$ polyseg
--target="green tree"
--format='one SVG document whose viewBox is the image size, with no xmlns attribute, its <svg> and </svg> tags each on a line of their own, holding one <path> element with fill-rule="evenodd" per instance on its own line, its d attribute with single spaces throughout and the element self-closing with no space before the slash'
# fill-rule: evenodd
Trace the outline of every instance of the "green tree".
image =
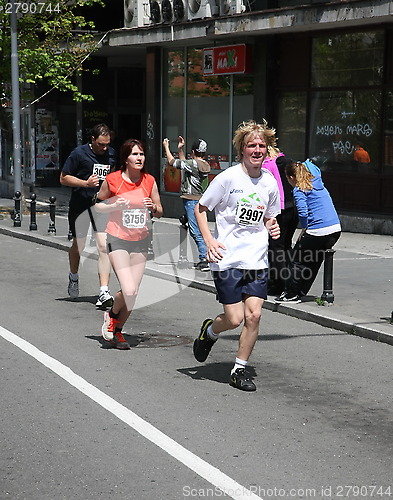
<svg viewBox="0 0 393 500">
<path fill-rule="evenodd" d="M 94 23 L 86 19 L 82 14 L 81 7 L 85 13 L 87 7 L 104 6 L 104 0 L 24 0 L 24 2 L 16 3 L 18 42 L 19 76 L 22 92 L 22 99 L 26 102 L 33 97 L 24 91 L 23 84 L 36 84 L 43 82 L 50 86 L 64 92 L 71 92 L 75 101 L 88 100 L 93 100 L 92 96 L 80 93 L 75 83 L 75 76 L 85 71 L 82 66 L 83 62 L 96 47 L 99 39 L 94 31 Z M 11 100 L 11 29 L 10 2 L 6 0 L 0 0 L 0 126 L 7 129 L 8 115 L 5 111 Z"/>
</svg>

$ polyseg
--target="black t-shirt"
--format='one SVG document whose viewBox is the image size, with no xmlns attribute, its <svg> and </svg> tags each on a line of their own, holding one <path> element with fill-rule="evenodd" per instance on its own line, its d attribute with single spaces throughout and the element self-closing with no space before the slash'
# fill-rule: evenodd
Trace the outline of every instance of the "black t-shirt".
<svg viewBox="0 0 393 500">
<path fill-rule="evenodd" d="M 114 170 L 116 159 L 116 154 L 113 148 L 109 147 L 103 155 L 96 155 L 91 148 L 89 144 L 85 144 L 75 148 L 66 160 L 63 166 L 62 172 L 67 175 L 71 175 L 80 179 L 87 180 L 94 172 L 98 177 L 100 182 L 98 187 L 94 188 L 73 187 L 69 205 L 74 210 L 84 211 L 91 206 L 93 197 L 99 190 L 100 186 L 108 173 Z"/>
</svg>

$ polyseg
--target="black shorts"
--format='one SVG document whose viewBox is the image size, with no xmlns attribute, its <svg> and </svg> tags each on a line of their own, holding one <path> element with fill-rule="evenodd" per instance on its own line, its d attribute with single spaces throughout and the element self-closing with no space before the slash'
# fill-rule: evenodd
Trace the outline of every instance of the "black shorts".
<svg viewBox="0 0 393 500">
<path fill-rule="evenodd" d="M 267 299 L 267 282 L 268 274 L 267 269 L 258 270 L 236 269 L 230 269 L 222 271 L 212 271 L 213 278 L 217 292 L 217 300 L 223 304 L 232 304 L 240 302 L 244 299 L 244 295 L 248 295 L 258 297 L 263 299 Z"/>
<path fill-rule="evenodd" d="M 92 208 L 88 208 L 83 211 L 77 210 L 70 208 L 68 214 L 69 227 L 73 237 L 82 238 L 86 237 L 89 229 L 90 223 L 94 232 L 105 232 L 107 223 L 107 215 L 103 214 L 99 214 Z"/>
<path fill-rule="evenodd" d="M 147 238 L 137 241 L 132 241 L 120 239 L 115 237 L 108 233 L 107 234 L 107 252 L 110 253 L 116 250 L 124 250 L 130 253 L 148 253 L 149 238 Z"/>
</svg>

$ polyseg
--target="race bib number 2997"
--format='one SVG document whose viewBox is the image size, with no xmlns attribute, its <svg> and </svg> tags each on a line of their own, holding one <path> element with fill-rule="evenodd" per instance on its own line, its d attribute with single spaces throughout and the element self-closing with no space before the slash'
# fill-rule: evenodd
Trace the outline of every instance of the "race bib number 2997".
<svg viewBox="0 0 393 500">
<path fill-rule="evenodd" d="M 263 223 L 263 218 L 265 210 L 264 206 L 259 205 L 240 200 L 237 204 L 235 218 L 236 222 L 240 225 L 247 226 L 257 226 Z"/>
</svg>

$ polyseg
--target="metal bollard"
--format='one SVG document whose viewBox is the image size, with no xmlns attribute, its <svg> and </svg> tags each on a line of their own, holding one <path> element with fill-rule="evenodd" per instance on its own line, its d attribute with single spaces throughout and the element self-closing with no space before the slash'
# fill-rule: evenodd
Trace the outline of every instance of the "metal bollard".
<svg viewBox="0 0 393 500">
<path fill-rule="evenodd" d="M 32 193 L 30 197 L 31 198 L 30 207 L 30 224 L 29 229 L 32 230 L 37 230 L 36 215 L 36 194 Z"/>
<path fill-rule="evenodd" d="M 331 249 L 327 249 L 325 252 L 324 266 L 323 287 L 324 287 L 323 292 L 320 299 L 328 303 L 328 305 L 332 305 L 334 301 L 333 286 L 333 256 L 336 250 Z"/>
<path fill-rule="evenodd" d="M 179 254 L 178 267 L 181 269 L 187 269 L 192 267 L 192 265 L 189 261 L 187 257 L 187 235 L 188 229 L 187 222 L 186 218 L 183 216 L 179 218 L 181 223 L 180 230 L 180 235 Z"/>
<path fill-rule="evenodd" d="M 52 195 L 49 199 L 50 204 L 49 209 L 50 222 L 49 223 L 48 233 L 51 233 L 56 234 L 55 218 L 56 202 L 56 197 Z"/>
<path fill-rule="evenodd" d="M 21 193 L 20 191 L 16 191 L 13 198 L 15 203 L 14 214 L 13 221 L 14 219 L 14 227 L 21 227 Z"/>
</svg>

